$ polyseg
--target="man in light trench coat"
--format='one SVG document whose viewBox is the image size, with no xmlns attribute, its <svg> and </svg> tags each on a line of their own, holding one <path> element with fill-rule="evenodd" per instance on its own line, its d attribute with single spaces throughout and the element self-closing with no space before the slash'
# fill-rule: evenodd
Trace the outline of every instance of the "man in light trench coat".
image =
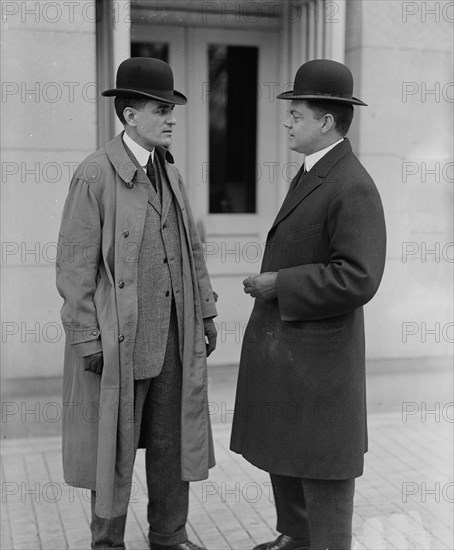
<svg viewBox="0 0 454 550">
<path fill-rule="evenodd" d="M 60 257 L 57 263 L 57 287 L 63 299 L 62 318 L 65 329 L 63 456 L 65 481 L 73 486 L 92 489 L 92 548 L 124 548 L 124 532 L 129 498 L 136 493 L 132 478 L 136 448 L 145 446 L 148 495 L 149 544 L 151 549 L 201 550 L 188 539 L 185 528 L 187 518 L 189 481 L 205 479 L 214 463 L 212 439 L 208 413 L 206 359 L 216 346 L 216 330 L 212 319 L 216 314 L 215 300 L 204 261 L 202 248 L 178 170 L 168 149 L 175 123 L 174 106 L 186 104 L 186 96 L 174 90 L 172 69 L 162 61 L 150 58 L 132 58 L 123 62 L 118 69 L 116 87 L 102 94 L 115 97 L 116 112 L 124 126 L 124 132 L 81 163 L 73 177 L 64 209 L 59 238 Z"/>
<path fill-rule="evenodd" d="M 353 116 L 353 105 L 366 105 L 353 96 L 353 78 L 348 68 L 334 61 L 314 60 L 301 66 L 296 74 L 293 90 L 277 96 L 290 102 L 289 115 L 284 125 L 288 132 L 290 149 L 305 155 L 304 164 L 292 182 L 288 193 L 268 235 L 260 274 L 246 279 L 243 290 L 256 300 L 243 342 L 231 442 L 231 448 L 256 466 L 270 473 L 277 513 L 277 531 L 281 533 L 276 540 L 260 544 L 254 550 L 346 550 L 351 548 L 354 480 L 363 473 L 363 456 L 367 448 L 365 385 L 365 353 L 363 307 L 376 293 L 383 273 L 385 258 L 385 224 L 380 196 L 371 178 L 353 153 L 346 135 Z"/>
</svg>

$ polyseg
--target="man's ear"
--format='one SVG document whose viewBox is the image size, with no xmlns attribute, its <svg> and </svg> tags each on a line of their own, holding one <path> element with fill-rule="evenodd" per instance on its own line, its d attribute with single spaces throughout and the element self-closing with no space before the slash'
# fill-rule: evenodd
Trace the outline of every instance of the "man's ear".
<svg viewBox="0 0 454 550">
<path fill-rule="evenodd" d="M 334 117 L 330 114 L 328 113 L 323 116 L 323 123 L 321 127 L 321 131 L 324 135 L 325 134 L 332 129 L 335 128 L 335 122 Z"/>
<path fill-rule="evenodd" d="M 124 120 L 125 118 L 126 123 L 133 127 L 137 126 L 136 115 L 136 110 L 130 107 L 126 107 L 123 112 Z"/>
</svg>

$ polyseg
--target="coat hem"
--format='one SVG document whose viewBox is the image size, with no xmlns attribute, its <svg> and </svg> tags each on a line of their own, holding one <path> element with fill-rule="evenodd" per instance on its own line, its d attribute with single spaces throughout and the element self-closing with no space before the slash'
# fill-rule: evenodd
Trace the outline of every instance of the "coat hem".
<svg viewBox="0 0 454 550">
<path fill-rule="evenodd" d="M 270 465 L 265 464 L 255 457 L 237 450 L 231 446 L 230 450 L 235 453 L 241 455 L 244 459 L 257 468 L 270 474 L 272 474 L 303 479 L 336 480 L 343 480 L 357 478 L 362 476 L 364 472 L 364 468 L 350 472 L 347 474 L 328 475 L 321 473 L 313 472 L 309 473 L 302 470 L 298 472 L 288 470 L 284 468 L 271 467 Z"/>
</svg>

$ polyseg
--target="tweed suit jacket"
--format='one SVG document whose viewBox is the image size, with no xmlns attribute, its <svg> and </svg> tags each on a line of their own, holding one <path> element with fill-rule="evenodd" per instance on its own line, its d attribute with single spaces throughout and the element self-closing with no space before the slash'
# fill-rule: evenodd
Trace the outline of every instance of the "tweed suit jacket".
<svg viewBox="0 0 454 550">
<path fill-rule="evenodd" d="M 161 184 L 162 194 L 161 199 L 154 189 L 149 179 L 141 167 L 137 171 L 137 183 L 148 187 L 148 200 L 143 237 L 139 250 L 137 291 L 138 317 L 133 356 L 133 372 L 136 380 L 156 377 L 162 371 L 168 338 L 172 299 L 175 303 L 178 323 L 180 358 L 182 353 L 183 301 L 183 290 L 181 259 L 181 249 L 177 215 L 172 193 L 156 149 L 155 155 L 156 175 Z M 137 160 L 125 145 L 131 160 L 137 164 Z"/>
</svg>

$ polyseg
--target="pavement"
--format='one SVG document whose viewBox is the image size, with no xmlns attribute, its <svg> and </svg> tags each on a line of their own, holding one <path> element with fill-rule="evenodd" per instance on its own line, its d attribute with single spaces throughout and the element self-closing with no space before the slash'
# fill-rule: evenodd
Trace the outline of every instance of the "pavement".
<svg viewBox="0 0 454 550">
<path fill-rule="evenodd" d="M 425 360 L 370 362 L 368 367 L 369 449 L 365 461 L 365 474 L 356 481 L 353 548 L 371 550 L 454 549 L 453 522 L 454 513 L 452 366 L 448 359 Z M 64 483 L 62 475 L 60 423 L 61 407 L 59 379 L 36 379 L 16 383 L 4 382 L 2 393 L 2 454 L 1 548 L 6 550 L 57 549 L 90 549 L 89 517 L 90 505 L 88 491 L 71 488 Z M 229 450 L 229 440 L 237 370 L 234 366 L 209 368 L 210 406 L 212 417 L 217 463 L 208 480 L 191 484 L 188 530 L 190 539 L 210 550 L 250 550 L 255 544 L 275 538 L 275 513 L 269 476 Z M 143 450 L 139 450 L 136 461 L 133 487 L 126 530 L 126 545 L 129 550 L 147 550 L 146 488 Z"/>
</svg>

